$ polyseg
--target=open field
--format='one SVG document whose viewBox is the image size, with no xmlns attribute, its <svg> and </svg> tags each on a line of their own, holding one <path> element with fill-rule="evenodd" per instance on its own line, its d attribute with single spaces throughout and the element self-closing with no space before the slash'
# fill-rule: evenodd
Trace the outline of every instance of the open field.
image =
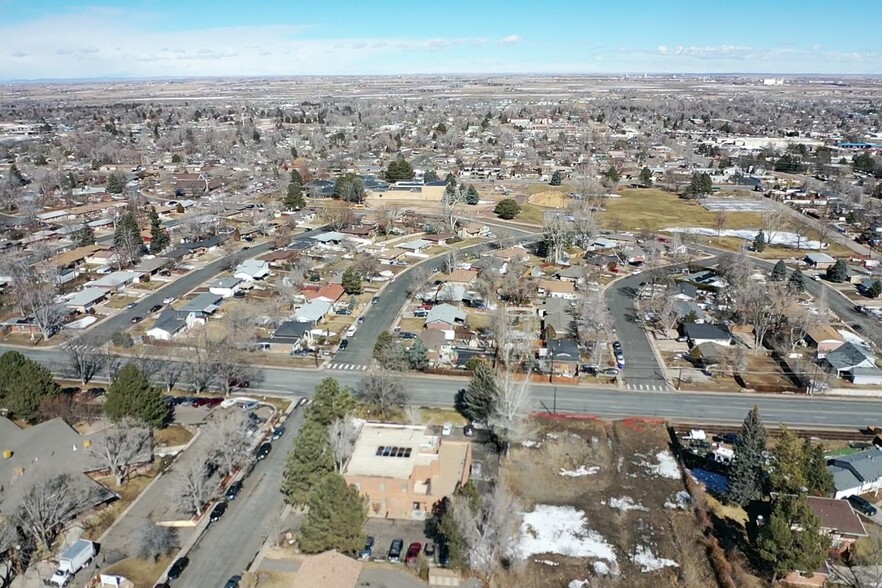
<svg viewBox="0 0 882 588">
<path fill-rule="evenodd" d="M 648 229 L 655 230 L 679 226 L 712 228 L 716 214 L 707 210 L 695 201 L 681 199 L 675 194 L 657 189 L 633 189 L 621 191 L 620 198 L 607 199 L 604 203 L 605 211 L 601 217 L 602 224 L 607 227 L 619 226 L 626 230 Z M 726 229 L 743 228 L 757 228 L 761 226 L 760 214 L 752 212 L 726 212 Z"/>
<path fill-rule="evenodd" d="M 515 577 L 501 579 L 499 586 L 517 585 L 525 588 L 566 587 L 574 580 L 586 581 L 585 586 L 671 587 L 706 588 L 718 585 L 703 548 L 701 530 L 685 491 L 679 467 L 668 448 L 668 435 L 663 425 L 632 420 L 609 423 L 590 420 L 540 421 L 540 430 L 534 437 L 538 445 L 514 448 L 504 468 L 508 484 L 523 503 L 527 518 L 521 528 L 521 550 L 529 555 L 526 569 Z M 541 513 L 541 517 L 529 518 L 531 513 Z"/>
<path fill-rule="evenodd" d="M 562 208 L 566 207 L 570 200 L 566 193 L 561 191 L 545 191 L 528 196 L 528 202 L 543 207 Z"/>
</svg>

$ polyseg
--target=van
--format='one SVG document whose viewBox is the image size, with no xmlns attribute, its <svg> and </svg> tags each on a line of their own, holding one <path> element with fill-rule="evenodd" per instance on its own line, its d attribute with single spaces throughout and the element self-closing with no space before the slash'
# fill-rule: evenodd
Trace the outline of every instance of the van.
<svg viewBox="0 0 882 588">
<path fill-rule="evenodd" d="M 356 333 L 357 329 L 357 325 L 354 324 L 348 328 L 346 332 L 346 338 L 351 337 Z"/>
</svg>

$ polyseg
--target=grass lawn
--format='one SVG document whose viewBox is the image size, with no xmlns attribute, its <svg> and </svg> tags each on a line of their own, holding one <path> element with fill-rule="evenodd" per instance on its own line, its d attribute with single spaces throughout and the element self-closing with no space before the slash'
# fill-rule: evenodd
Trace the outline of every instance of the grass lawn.
<svg viewBox="0 0 882 588">
<path fill-rule="evenodd" d="M 167 285 L 170 282 L 158 281 L 151 281 L 149 282 L 139 282 L 131 285 L 131 287 L 137 289 L 154 291 Z"/>
<path fill-rule="evenodd" d="M 171 564 L 172 556 L 165 556 L 155 562 L 147 560 L 143 560 L 135 558 L 127 558 L 120 561 L 105 569 L 102 573 L 122 576 L 128 579 L 137 587 L 146 587 L 153 586 L 159 579 L 164 570 Z"/>
<path fill-rule="evenodd" d="M 134 475 L 120 487 L 116 486 L 112 477 L 95 478 L 96 481 L 119 495 L 119 499 L 84 521 L 84 537 L 90 540 L 97 540 L 104 531 L 108 529 L 121 514 L 140 494 L 144 489 L 155 477 L 157 464 L 153 463 L 150 468 L 142 473 Z M 136 581 L 136 585 L 153 585 L 151 584 L 139 584 Z"/>
<path fill-rule="evenodd" d="M 544 209 L 542 207 L 528 203 L 521 204 L 521 213 L 513 220 L 522 223 L 531 223 L 541 225 L 543 222 Z"/>
<path fill-rule="evenodd" d="M 105 303 L 105 307 L 113 309 L 121 309 L 130 303 L 138 301 L 138 298 L 133 297 L 119 296 L 113 296 Z"/>
<path fill-rule="evenodd" d="M 154 441 L 155 445 L 160 446 L 172 447 L 184 445 L 193 437 L 193 433 L 189 430 L 181 425 L 174 424 L 165 428 L 154 431 Z"/>
<path fill-rule="evenodd" d="M 399 324 L 401 331 L 408 332 L 419 333 L 422 329 L 426 319 L 420 318 L 413 317 L 415 318 L 403 318 Z"/>
<path fill-rule="evenodd" d="M 647 228 L 653 231 L 675 226 L 712 228 L 716 214 L 700 206 L 698 202 L 681 199 L 675 194 L 656 189 L 641 189 L 639 190 L 621 190 L 621 197 L 605 200 L 604 205 L 606 210 L 601 216 L 602 225 L 609 227 L 619 223 L 623 229 L 630 230 Z M 748 212 L 728 212 L 725 229 L 758 228 L 761 224 L 760 214 Z"/>
<path fill-rule="evenodd" d="M 424 407 L 419 407 L 422 422 L 427 425 L 432 424 L 439 425 L 447 423 L 451 423 L 455 426 L 464 426 L 468 421 L 460 414 L 454 410 L 448 409 Z"/>
<path fill-rule="evenodd" d="M 470 329 L 474 330 L 488 327 L 490 323 L 490 318 L 488 314 L 471 311 L 467 313 L 466 323 Z"/>
</svg>

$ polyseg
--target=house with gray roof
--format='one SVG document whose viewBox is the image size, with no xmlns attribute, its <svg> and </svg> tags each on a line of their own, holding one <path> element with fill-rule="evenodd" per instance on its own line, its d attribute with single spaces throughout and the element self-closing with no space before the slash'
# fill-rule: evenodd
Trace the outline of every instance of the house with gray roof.
<svg viewBox="0 0 882 588">
<path fill-rule="evenodd" d="M 185 312 L 192 312 L 199 318 L 203 318 L 214 313 L 219 307 L 223 299 L 221 295 L 209 292 L 205 293 L 201 293 L 191 300 L 185 302 L 185 303 L 180 309 Z"/>
<path fill-rule="evenodd" d="M 144 333 L 149 337 L 158 340 L 168 341 L 177 335 L 185 331 L 194 325 L 206 323 L 204 317 L 197 316 L 194 312 L 182 310 L 177 310 L 170 307 L 163 309 L 155 321 L 153 326 Z"/>
<path fill-rule="evenodd" d="M 432 244 L 431 242 L 424 239 L 415 239 L 415 240 L 400 244 L 396 245 L 397 248 L 401 249 L 415 253 L 419 253 L 431 246 Z"/>
<path fill-rule="evenodd" d="M 340 232 L 334 231 L 323 233 L 322 234 L 313 236 L 311 238 L 316 241 L 323 244 L 332 244 L 336 245 L 343 241 L 346 237 L 346 235 Z"/>
<path fill-rule="evenodd" d="M 855 453 L 829 459 L 827 468 L 833 477 L 834 485 L 834 498 L 838 499 L 870 492 L 874 492 L 882 489 L 882 450 L 876 447 L 871 447 Z"/>
<path fill-rule="evenodd" d="M 572 303 L 568 300 L 560 298 L 546 298 L 542 306 L 538 310 L 543 323 L 543 335 L 546 340 L 564 338 L 569 337 L 572 331 L 573 320 L 572 311 Z"/>
<path fill-rule="evenodd" d="M 333 305 L 332 303 L 321 299 L 315 299 L 308 302 L 294 313 L 293 320 L 297 322 L 306 322 L 319 323 L 330 311 Z"/>
<path fill-rule="evenodd" d="M 234 271 L 234 277 L 247 282 L 251 282 L 262 279 L 270 273 L 269 265 L 267 261 L 256 259 L 248 259 L 237 266 Z"/>
<path fill-rule="evenodd" d="M 64 302 L 64 306 L 77 312 L 86 313 L 90 311 L 94 306 L 107 298 L 108 291 L 106 288 L 88 287 L 73 294 Z"/>
<path fill-rule="evenodd" d="M 231 277 L 224 277 L 214 280 L 208 284 L 208 289 L 211 294 L 219 295 L 224 298 L 229 298 L 237 293 L 242 282 L 241 278 Z"/>
<path fill-rule="evenodd" d="M 271 337 L 261 338 L 257 339 L 257 345 L 268 351 L 289 353 L 303 349 L 307 349 L 313 346 L 313 338 L 312 331 L 315 327 L 315 323 L 309 322 L 301 322 L 290 320 L 282 323 L 278 326 Z"/>
<path fill-rule="evenodd" d="M 847 342 L 827 354 L 825 360 L 828 371 L 834 372 L 840 377 L 844 377 L 848 372 L 854 368 L 870 368 L 875 367 L 875 363 L 869 351 L 850 342 Z"/>
<path fill-rule="evenodd" d="M 426 317 L 425 327 L 432 328 L 451 329 L 457 325 L 464 325 L 466 318 L 466 314 L 454 306 L 445 303 L 433 306 Z"/>
<path fill-rule="evenodd" d="M 687 339 L 690 346 L 696 346 L 706 342 L 722 345 L 731 345 L 732 341 L 731 335 L 727 328 L 723 325 L 718 325 L 702 323 L 683 323 L 682 328 L 683 332 Z"/>
</svg>

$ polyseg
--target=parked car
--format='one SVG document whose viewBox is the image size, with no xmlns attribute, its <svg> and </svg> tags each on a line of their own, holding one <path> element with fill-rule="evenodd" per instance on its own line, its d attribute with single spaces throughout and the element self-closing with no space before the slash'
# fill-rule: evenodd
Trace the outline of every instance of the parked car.
<svg viewBox="0 0 882 588">
<path fill-rule="evenodd" d="M 149 310 L 150 314 L 160 311 L 163 307 L 162 305 L 158 304 L 152 306 Z"/>
<path fill-rule="evenodd" d="M 865 499 L 857 495 L 851 495 L 847 499 L 854 509 L 869 517 L 875 516 L 877 513 L 877 508 Z"/>
<path fill-rule="evenodd" d="M 441 430 L 441 435 L 443 436 L 447 436 L 451 435 L 453 427 L 451 423 L 444 423 Z"/>
<path fill-rule="evenodd" d="M 132 309 L 136 307 L 137 306 L 137 302 L 133 302 L 126 305 L 126 309 Z"/>
<path fill-rule="evenodd" d="M 374 296 L 371 301 L 372 304 L 377 304 L 379 300 L 379 296 Z"/>
<path fill-rule="evenodd" d="M 169 570 L 167 575 L 167 579 L 172 580 L 179 578 L 188 565 L 190 560 L 186 557 L 181 557 L 176 560 L 173 564 Z"/>
<path fill-rule="evenodd" d="M 475 436 L 476 432 L 474 426 L 470 424 L 466 424 L 463 428 L 463 434 L 467 437 L 471 437 Z"/>
<path fill-rule="evenodd" d="M 429 543 L 427 542 L 424 546 L 424 554 L 429 561 L 434 561 L 436 553 L 436 547 L 434 543 Z"/>
<path fill-rule="evenodd" d="M 271 435 L 271 441 L 275 441 L 281 438 L 284 434 L 286 430 L 284 426 L 278 426 L 273 429 Z"/>
<path fill-rule="evenodd" d="M 714 436 L 714 441 L 731 444 L 733 444 L 737 441 L 738 437 L 738 433 L 733 433 L 724 433 Z"/>
<path fill-rule="evenodd" d="M 622 348 L 622 346 L 620 342 L 618 341 L 614 341 L 612 344 L 613 349 L 616 351 L 621 352 Z"/>
<path fill-rule="evenodd" d="M 143 320 L 143 317 L 139 316 L 135 316 L 131 318 L 131 323 L 134 324 L 138 323 Z"/>
<path fill-rule="evenodd" d="M 615 367 L 607 367 L 600 372 L 605 375 L 610 375 L 614 376 L 619 374 L 619 368 Z"/>
<path fill-rule="evenodd" d="M 401 552 L 403 548 L 403 539 L 394 539 L 391 543 L 388 552 L 387 556 L 387 560 L 391 562 L 396 562 L 400 561 Z"/>
<path fill-rule="evenodd" d="M 173 297 L 167 297 L 163 299 L 163 304 L 167 304 L 166 305 L 170 304 L 175 301 L 175 298 Z"/>
<path fill-rule="evenodd" d="M 219 405 L 222 401 L 222 398 L 217 398 L 200 397 L 193 399 L 192 407 L 211 407 Z"/>
<path fill-rule="evenodd" d="M 357 322 L 358 324 L 362 324 L 364 322 L 365 318 L 364 316 L 360 316 L 359 318 L 358 316 Z"/>
<path fill-rule="evenodd" d="M 406 553 L 405 560 L 406 564 L 416 563 L 418 557 L 422 549 L 422 544 L 418 542 L 414 542 L 409 545 Z"/>
<path fill-rule="evenodd" d="M 224 588 L 238 588 L 240 584 L 242 577 L 239 575 L 233 575 L 226 583 Z"/>
<path fill-rule="evenodd" d="M 259 406 L 257 402 L 251 401 L 247 401 L 242 403 L 241 404 L 241 409 L 243 412 L 247 412 L 255 409 Z"/>
<path fill-rule="evenodd" d="M 256 460 L 260 461 L 266 458 L 269 454 L 271 450 L 272 446 L 270 442 L 265 442 L 259 446 L 256 452 Z"/>
<path fill-rule="evenodd" d="M 349 344 L 349 343 L 348 339 L 344 339 L 340 342 L 339 346 L 339 350 L 343 350 L 347 348 Z"/>
<path fill-rule="evenodd" d="M 227 501 L 235 500 L 242 488 L 242 482 L 237 480 L 231 483 L 226 490 L 225 497 Z"/>
<path fill-rule="evenodd" d="M 851 327 L 855 332 L 859 333 L 863 332 L 864 329 L 863 328 L 860 324 L 852 324 Z"/>
<path fill-rule="evenodd" d="M 410 332 L 400 332 L 399 334 L 399 338 L 404 339 L 412 340 L 417 338 L 417 334 Z"/>
<path fill-rule="evenodd" d="M 227 502 L 219 502 L 210 513 L 209 521 L 212 523 L 216 522 L 223 516 L 227 509 Z"/>
<path fill-rule="evenodd" d="M 86 390 L 86 393 L 88 396 L 95 397 L 104 395 L 106 393 L 106 389 L 102 387 L 91 387 Z"/>
<path fill-rule="evenodd" d="M 371 558 L 375 540 L 373 536 L 367 536 L 363 547 L 359 553 L 359 559 L 369 559 Z"/>
</svg>

